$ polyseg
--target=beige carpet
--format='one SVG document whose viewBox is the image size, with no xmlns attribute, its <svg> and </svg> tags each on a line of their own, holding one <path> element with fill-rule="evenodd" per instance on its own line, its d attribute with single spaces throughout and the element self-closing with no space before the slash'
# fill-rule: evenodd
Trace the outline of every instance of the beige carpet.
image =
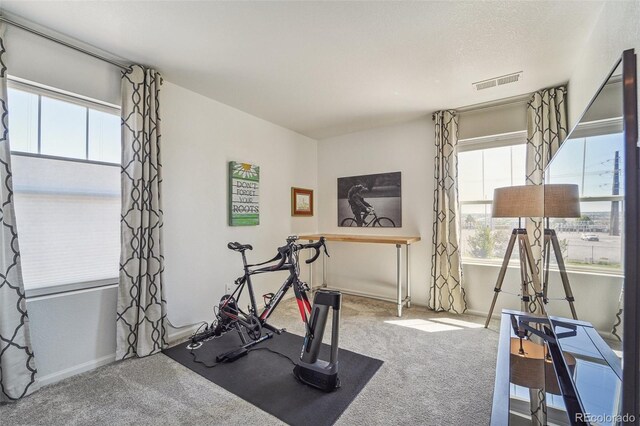
<svg viewBox="0 0 640 426">
<path fill-rule="evenodd" d="M 489 423 L 492 398 L 498 336 L 496 325 L 489 330 L 482 328 L 483 318 L 432 313 L 420 306 L 406 310 L 402 319 L 404 326 L 386 321 L 397 321 L 394 304 L 345 296 L 342 310 L 341 347 L 383 360 L 384 364 L 338 421 L 339 425 L 387 425 L 391 424 L 460 425 L 480 425 Z M 46 387 L 17 403 L 0 406 L 0 425 L 172 425 L 176 424 L 207 425 L 281 424 L 279 420 L 221 388 L 163 355 L 159 354 L 146 358 L 115 363 Z M 305 334 L 294 300 L 282 302 L 270 322 L 299 335 Z"/>
</svg>

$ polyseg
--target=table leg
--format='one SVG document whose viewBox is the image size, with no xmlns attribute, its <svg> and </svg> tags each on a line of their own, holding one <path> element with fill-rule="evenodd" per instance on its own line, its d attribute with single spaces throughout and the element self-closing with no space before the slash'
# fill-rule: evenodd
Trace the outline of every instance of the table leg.
<svg viewBox="0 0 640 426">
<path fill-rule="evenodd" d="M 411 308 L 411 283 L 410 262 L 410 246 L 408 243 L 406 246 L 406 271 L 407 293 L 407 308 Z"/>
<path fill-rule="evenodd" d="M 401 268 L 401 245 L 396 243 L 397 259 L 397 275 L 396 279 L 397 287 L 397 316 L 400 317 L 402 316 L 402 291 Z"/>
</svg>

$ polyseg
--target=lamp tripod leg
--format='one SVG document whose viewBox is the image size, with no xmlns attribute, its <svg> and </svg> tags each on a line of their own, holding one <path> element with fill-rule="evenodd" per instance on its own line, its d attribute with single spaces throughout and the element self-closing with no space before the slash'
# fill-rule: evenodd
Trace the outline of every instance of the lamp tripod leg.
<svg viewBox="0 0 640 426">
<path fill-rule="evenodd" d="M 487 317 L 485 324 L 485 328 L 488 328 L 496 302 L 502 286 L 507 269 L 509 261 L 510 260 L 515 243 L 516 239 L 516 230 L 514 229 L 510 238 L 502 265 L 498 277 L 494 291 L 494 296 Z"/>
<path fill-rule="evenodd" d="M 543 298 L 544 304 L 548 303 L 548 288 L 549 284 L 550 262 L 550 256 L 551 238 L 549 233 L 545 229 L 544 244 L 544 253 L 543 257 L 544 267 L 544 276 L 542 286 Z"/>
<path fill-rule="evenodd" d="M 543 299 L 543 295 L 540 281 L 540 277 L 536 268 L 532 250 L 527 234 L 524 234 L 523 238 L 524 242 L 524 249 L 526 256 L 527 261 L 532 275 L 532 282 L 534 293 L 534 299 L 538 299 L 538 301 L 540 308 L 540 313 L 545 314 L 545 311 Z"/>
<path fill-rule="evenodd" d="M 526 253 L 525 249 L 526 235 L 522 233 L 518 234 L 519 257 L 521 280 L 521 311 L 526 312 L 530 311 L 529 307 L 531 299 L 530 299 L 528 283 L 529 282 L 528 271 L 528 266 Z"/>
<path fill-rule="evenodd" d="M 573 319 L 578 319 L 574 304 L 574 298 L 566 270 L 565 264 L 561 254 L 561 250 L 557 236 L 554 230 L 550 230 L 550 238 L 553 248 L 558 266 L 562 283 L 563 285 L 566 298 L 569 304 Z"/>
</svg>

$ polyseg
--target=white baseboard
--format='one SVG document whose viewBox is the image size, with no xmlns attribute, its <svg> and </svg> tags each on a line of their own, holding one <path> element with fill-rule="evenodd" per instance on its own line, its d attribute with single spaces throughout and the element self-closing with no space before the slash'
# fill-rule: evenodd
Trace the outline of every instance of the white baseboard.
<svg viewBox="0 0 640 426">
<path fill-rule="evenodd" d="M 468 309 L 465 313 L 477 316 L 486 318 L 488 313 L 489 312 L 476 310 Z M 492 319 L 500 320 L 501 316 L 501 312 L 495 312 L 495 309 L 492 315 Z"/>
<path fill-rule="evenodd" d="M 43 376 L 37 378 L 38 385 L 39 387 L 54 383 L 81 373 L 86 372 L 111 363 L 115 361 L 116 355 L 115 353 L 93 360 L 53 373 Z"/>
<path fill-rule="evenodd" d="M 183 329 L 182 329 L 173 333 L 167 333 L 169 345 L 172 345 L 180 342 L 191 336 L 202 324 L 197 324 Z"/>
</svg>

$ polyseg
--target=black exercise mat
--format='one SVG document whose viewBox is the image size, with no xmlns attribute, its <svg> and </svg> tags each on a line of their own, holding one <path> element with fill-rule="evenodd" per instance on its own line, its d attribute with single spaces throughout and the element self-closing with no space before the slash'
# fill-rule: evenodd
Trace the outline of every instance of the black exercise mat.
<svg viewBox="0 0 640 426">
<path fill-rule="evenodd" d="M 165 350 L 164 354 L 211 381 L 267 412 L 292 425 L 332 425 L 355 398 L 382 365 L 383 361 L 342 349 L 338 351 L 340 388 L 333 392 L 327 393 L 301 383 L 293 376 L 293 366 L 287 359 L 266 350 L 256 350 L 232 363 L 219 364 L 213 368 L 208 368 L 201 364 L 194 362 L 194 357 L 186 347 L 188 342 Z M 193 352 L 197 360 L 209 364 L 215 364 L 215 356 L 237 347 L 241 344 L 238 333 L 230 332 L 219 338 L 205 342 L 203 346 Z M 303 342 L 303 337 L 285 332 L 257 345 L 253 348 L 268 348 L 286 355 L 295 361 L 299 358 Z M 329 360 L 329 345 L 323 343 L 320 358 Z"/>
</svg>

